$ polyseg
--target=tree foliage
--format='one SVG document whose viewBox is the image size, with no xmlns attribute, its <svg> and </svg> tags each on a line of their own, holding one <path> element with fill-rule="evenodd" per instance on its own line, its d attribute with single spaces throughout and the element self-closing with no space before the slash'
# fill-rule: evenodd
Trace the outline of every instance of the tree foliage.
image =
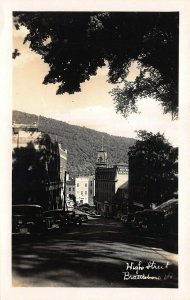
<svg viewBox="0 0 190 300">
<path fill-rule="evenodd" d="M 177 174 L 178 168 L 178 148 L 172 147 L 164 137 L 165 136 L 159 133 L 155 134 L 144 131 L 138 131 L 138 139 L 134 145 L 130 149 L 128 153 L 129 155 L 129 177 L 131 187 L 141 187 L 141 191 L 144 191 L 145 195 L 145 206 L 149 206 L 151 202 L 159 204 L 173 197 L 178 187 L 178 178 Z"/>
<path fill-rule="evenodd" d="M 47 209 L 51 206 L 52 208 L 56 203 L 56 198 L 52 197 L 53 191 L 46 191 L 46 186 L 53 182 L 60 183 L 60 160 L 58 146 L 56 143 L 52 143 L 50 138 L 47 134 L 43 134 L 33 142 L 29 142 L 26 147 L 14 148 L 13 153 L 12 176 L 12 199 L 14 204 L 21 204 L 25 203 L 34 204 L 38 204 Z M 60 200 L 60 190 L 57 190 L 57 194 Z"/>
<path fill-rule="evenodd" d="M 42 60 L 49 65 L 49 72 L 45 77 L 43 83 L 59 83 L 57 94 L 80 92 L 80 84 L 90 79 L 91 75 L 96 75 L 97 69 L 103 67 L 107 62 L 108 68 L 108 81 L 113 84 L 122 83 L 123 87 L 119 86 L 112 91 L 117 111 L 122 113 L 125 117 L 132 111 L 137 111 L 136 104 L 139 97 L 153 97 L 161 103 L 165 112 L 171 112 L 173 116 L 177 116 L 178 110 L 178 13 L 164 12 L 147 13 L 143 12 L 59 12 L 14 12 L 14 21 L 16 29 L 19 29 L 21 25 L 26 26 L 29 31 L 24 42 L 29 41 L 31 49 L 42 56 Z M 138 63 L 139 75 L 137 75 L 135 80 L 131 82 L 126 79 L 131 65 L 134 61 Z"/>
</svg>

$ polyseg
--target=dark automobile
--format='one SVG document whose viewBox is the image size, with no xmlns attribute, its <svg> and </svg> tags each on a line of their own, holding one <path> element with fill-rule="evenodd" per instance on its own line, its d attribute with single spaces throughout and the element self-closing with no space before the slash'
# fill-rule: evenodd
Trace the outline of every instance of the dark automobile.
<svg viewBox="0 0 190 300">
<path fill-rule="evenodd" d="M 79 215 L 83 223 L 88 222 L 88 216 L 85 214 L 79 213 Z"/>
<path fill-rule="evenodd" d="M 43 214 L 43 221 L 45 224 L 45 228 L 49 230 L 50 229 L 61 229 L 65 227 L 68 223 L 68 217 L 64 212 L 64 211 L 60 209 L 55 209 L 57 210 L 53 210 L 45 211 Z"/>
<path fill-rule="evenodd" d="M 82 225 L 82 220 L 80 215 L 75 213 L 74 211 L 66 211 L 65 210 L 64 215 L 67 221 L 68 226 L 69 224 L 74 225 Z"/>
<path fill-rule="evenodd" d="M 125 224 L 127 220 L 128 216 L 127 213 L 126 215 L 122 215 L 120 219 L 122 223 L 124 223 Z"/>
<path fill-rule="evenodd" d="M 38 205 L 21 204 L 19 205 L 13 205 L 12 208 L 12 233 L 15 234 L 33 234 L 41 232 L 43 228 L 43 219 L 42 217 L 43 209 L 42 207 Z"/>
<path fill-rule="evenodd" d="M 178 234 L 178 200 L 176 199 L 171 199 L 157 207 L 155 210 L 158 211 L 158 210 L 163 212 L 163 220 L 164 218 L 163 227 L 163 233 L 166 235 L 173 235 L 177 236 Z"/>
<path fill-rule="evenodd" d="M 80 219 L 81 217 L 82 223 L 88 222 L 88 218 L 87 214 L 82 212 L 78 209 L 75 209 L 74 211 L 76 215 L 79 215 Z"/>
<path fill-rule="evenodd" d="M 132 222 L 134 218 L 134 213 L 130 213 L 130 212 L 127 214 L 122 216 L 121 219 L 122 223 L 128 226 L 129 227 L 131 227 Z"/>
<path fill-rule="evenodd" d="M 163 231 L 163 224 L 164 222 L 163 217 L 163 213 L 160 211 L 153 210 L 149 209 L 144 209 L 146 210 L 135 212 L 133 216 L 131 218 L 131 224 L 132 228 L 142 232 L 153 233 L 162 233 Z"/>
<path fill-rule="evenodd" d="M 172 234 L 177 235 L 178 231 L 178 200 L 176 199 L 172 199 L 163 203 L 154 209 L 146 209 L 142 211 L 138 211 L 134 213 L 134 217 L 132 220 L 132 227 L 139 230 L 139 231 L 148 233 L 165 234 Z"/>
<path fill-rule="evenodd" d="M 43 220 L 45 223 L 45 228 L 49 230 L 49 229 L 53 230 L 54 229 L 63 229 L 65 226 L 70 225 L 80 225 L 82 224 L 82 220 L 80 216 L 73 211 L 65 211 L 62 209 L 55 209 L 57 210 L 52 210 L 44 212 L 43 216 Z"/>
</svg>

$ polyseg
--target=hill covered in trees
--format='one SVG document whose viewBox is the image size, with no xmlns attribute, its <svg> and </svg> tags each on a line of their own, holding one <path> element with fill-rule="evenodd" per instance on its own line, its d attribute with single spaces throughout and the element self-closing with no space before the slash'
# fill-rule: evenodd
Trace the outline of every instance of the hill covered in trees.
<svg viewBox="0 0 190 300">
<path fill-rule="evenodd" d="M 129 147 L 133 145 L 136 139 L 114 136 L 100 132 L 84 127 L 77 126 L 53 119 L 40 116 L 38 121 L 38 115 L 30 114 L 18 111 L 13 111 L 13 121 L 20 123 L 24 123 L 28 124 L 38 122 L 38 127 L 40 131 L 48 133 L 53 139 L 57 139 L 57 141 L 61 144 L 63 149 L 67 149 L 68 153 L 68 162 L 67 160 L 68 172 L 72 175 L 87 175 L 94 174 L 95 170 L 95 165 L 97 157 L 97 151 L 101 149 L 102 141 L 102 137 L 104 137 L 104 148 L 108 154 L 109 164 L 115 164 L 121 162 L 128 162 L 128 153 Z"/>
</svg>

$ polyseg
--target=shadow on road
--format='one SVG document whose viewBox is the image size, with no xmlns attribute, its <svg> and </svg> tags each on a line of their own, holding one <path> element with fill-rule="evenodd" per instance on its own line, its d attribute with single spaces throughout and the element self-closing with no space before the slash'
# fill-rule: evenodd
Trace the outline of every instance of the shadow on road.
<svg viewBox="0 0 190 300">
<path fill-rule="evenodd" d="M 163 251 L 160 246 L 161 241 L 153 237 L 142 237 L 126 231 L 119 223 L 110 220 L 108 224 L 105 220 L 94 221 L 92 220 L 88 225 L 84 224 L 83 226 L 71 229 L 67 228 L 64 232 L 56 233 L 50 233 L 40 237 L 15 239 L 13 241 L 13 285 L 18 286 L 49 286 L 72 287 L 158 287 L 163 288 L 168 287 L 173 288 L 177 288 L 177 279 L 178 273 L 177 264 L 173 262 L 167 265 L 167 259 L 161 255 Z M 140 261 L 143 269 L 136 270 Z M 150 268 L 147 267 L 153 260 L 155 264 Z M 168 261 L 171 261 L 172 254 L 168 254 Z"/>
</svg>

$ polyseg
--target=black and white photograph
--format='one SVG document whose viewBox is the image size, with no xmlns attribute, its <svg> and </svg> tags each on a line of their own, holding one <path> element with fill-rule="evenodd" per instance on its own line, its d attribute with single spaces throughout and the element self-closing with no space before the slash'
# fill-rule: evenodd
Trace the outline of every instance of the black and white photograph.
<svg viewBox="0 0 190 300">
<path fill-rule="evenodd" d="M 180 88 L 180 33 L 181 15 L 179 9 L 128 10 L 126 5 L 125 9 L 109 9 L 109 4 L 106 9 L 87 9 L 82 6 L 80 10 L 70 9 L 26 9 L 27 6 L 12 10 L 9 18 L 11 22 L 10 32 L 12 41 L 11 51 L 11 124 L 9 129 L 11 138 L 10 150 L 11 158 L 9 165 L 11 169 L 10 232 L 8 239 L 10 244 L 10 285 L 14 288 L 63 288 L 93 288 L 120 289 L 127 294 L 131 290 L 139 291 L 174 291 L 179 289 L 181 239 L 179 225 L 181 206 L 184 199 L 179 192 L 179 157 L 181 136 L 180 132 Z"/>
</svg>

